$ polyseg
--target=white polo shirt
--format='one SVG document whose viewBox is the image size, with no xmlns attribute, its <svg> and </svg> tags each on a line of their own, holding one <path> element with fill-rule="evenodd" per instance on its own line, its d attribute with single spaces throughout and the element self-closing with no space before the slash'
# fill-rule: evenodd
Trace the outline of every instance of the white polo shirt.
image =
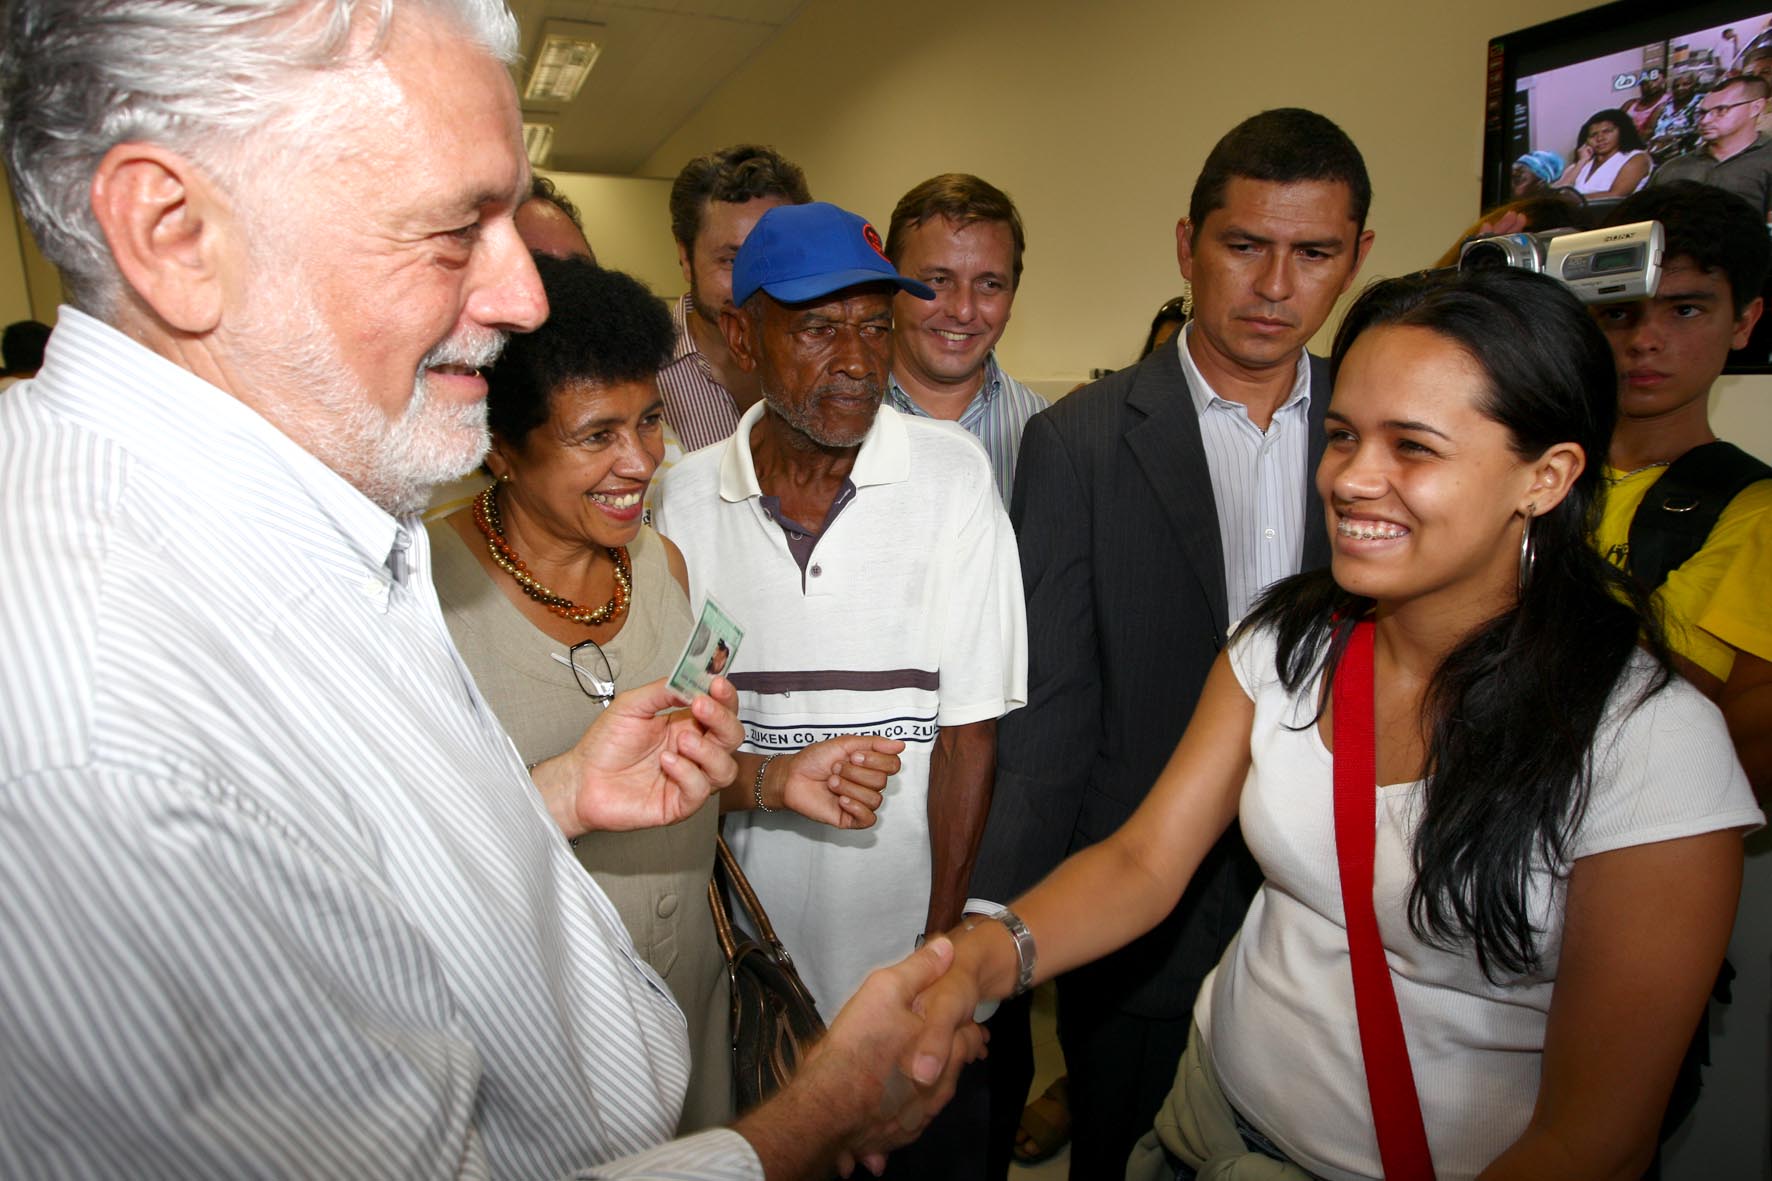
<svg viewBox="0 0 1772 1181">
<path fill-rule="evenodd" d="M 784 812 L 728 815 L 725 835 L 828 1021 L 869 971 L 909 954 L 927 916 L 931 866 L 927 811 L 930 758 L 937 729 L 996 718 L 1026 702 L 1025 607 L 1013 531 L 996 493 L 988 460 L 976 440 L 952 423 L 910 418 L 882 405 L 849 476 L 857 492 L 820 535 L 803 572 L 781 528 L 765 511 L 749 448 L 750 433 L 766 409 L 761 401 L 749 410 L 728 442 L 690 454 L 671 470 L 657 494 L 657 527 L 679 545 L 689 562 L 692 606 L 711 593 L 746 631 L 729 675 L 739 693 L 748 751 L 786 753 L 839 734 L 874 733 L 905 741 L 901 772 L 890 781 L 873 829 L 846 832 Z"/>
</svg>

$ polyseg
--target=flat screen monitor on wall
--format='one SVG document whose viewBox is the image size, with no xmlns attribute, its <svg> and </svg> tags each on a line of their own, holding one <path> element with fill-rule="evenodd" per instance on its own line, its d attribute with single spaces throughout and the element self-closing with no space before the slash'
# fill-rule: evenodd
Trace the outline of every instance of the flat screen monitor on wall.
<svg viewBox="0 0 1772 1181">
<path fill-rule="evenodd" d="M 1579 133 L 1591 117 L 1604 110 L 1622 110 L 1635 124 L 1652 170 L 1683 153 L 1702 149 L 1696 113 L 1697 96 L 1708 86 L 1735 74 L 1758 73 L 1772 84 L 1772 0 L 1701 0 L 1697 2 L 1622 0 L 1493 39 L 1489 45 L 1482 202 L 1485 209 L 1514 199 L 1517 179 L 1529 184 L 1530 167 L 1516 174 L 1516 163 L 1530 154 L 1538 172 L 1562 169 L 1558 180 L 1592 190 L 1586 199 L 1601 206 L 1607 205 L 1605 166 L 1580 159 Z M 1772 316 L 1766 316 L 1748 347 L 1732 357 L 1730 371 L 1772 372 Z M 1613 171 L 1622 169 L 1621 152 L 1607 161 Z M 1761 129 L 1772 133 L 1771 107 Z"/>
</svg>

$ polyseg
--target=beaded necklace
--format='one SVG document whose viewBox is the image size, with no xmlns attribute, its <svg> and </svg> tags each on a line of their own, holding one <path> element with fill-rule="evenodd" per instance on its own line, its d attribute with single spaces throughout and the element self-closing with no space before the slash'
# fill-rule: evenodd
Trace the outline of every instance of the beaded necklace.
<svg viewBox="0 0 1772 1181">
<path fill-rule="evenodd" d="M 523 591 L 557 616 L 584 626 L 596 626 L 618 619 L 626 611 L 631 595 L 631 565 L 626 547 L 604 547 L 614 564 L 615 590 L 610 600 L 602 606 L 594 609 L 584 607 L 547 589 L 531 575 L 523 561 L 504 537 L 497 504 L 497 483 L 487 487 L 473 502 L 473 519 L 476 526 L 487 539 L 489 552 L 495 564 L 512 577 Z"/>
</svg>

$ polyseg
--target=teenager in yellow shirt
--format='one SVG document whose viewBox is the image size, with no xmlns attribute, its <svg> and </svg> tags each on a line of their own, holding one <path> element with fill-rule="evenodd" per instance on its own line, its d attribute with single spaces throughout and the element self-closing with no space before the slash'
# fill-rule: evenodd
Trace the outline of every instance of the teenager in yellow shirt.
<svg viewBox="0 0 1772 1181">
<path fill-rule="evenodd" d="M 1763 310 L 1760 292 L 1772 260 L 1766 224 L 1745 201 L 1727 192 L 1689 182 L 1672 182 L 1629 197 L 1607 220 L 1614 225 L 1653 219 L 1662 222 L 1666 236 L 1662 277 L 1654 299 L 1597 306 L 1593 312 L 1612 345 L 1620 382 L 1620 411 L 1605 470 L 1608 489 L 1597 541 L 1603 553 L 1621 567 L 1630 568 L 1630 528 L 1639 507 L 1670 464 L 1694 448 L 1716 441 L 1708 417 L 1710 393 L 1731 349 L 1743 347 Z M 1668 573 L 1656 592 L 1681 671 L 1722 708 L 1741 760 L 1762 800 L 1772 793 L 1772 480 L 1761 479 L 1735 494 L 1696 553 Z"/>
</svg>

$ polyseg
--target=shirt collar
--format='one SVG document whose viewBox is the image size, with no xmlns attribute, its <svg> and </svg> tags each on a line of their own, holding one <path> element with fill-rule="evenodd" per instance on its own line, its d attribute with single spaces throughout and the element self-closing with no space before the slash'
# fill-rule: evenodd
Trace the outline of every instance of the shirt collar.
<svg viewBox="0 0 1772 1181">
<path fill-rule="evenodd" d="M 891 405 L 882 404 L 868 433 L 863 441 L 848 479 L 858 488 L 901 482 L 908 479 L 910 462 L 908 432 L 900 415 Z M 732 436 L 726 441 L 721 459 L 719 487 L 721 498 L 729 503 L 762 496 L 749 442 L 752 431 L 768 408 L 766 400 L 761 399 L 745 412 Z"/>
<path fill-rule="evenodd" d="M 674 345 L 667 366 L 678 362 L 687 357 L 700 356 L 687 318 L 694 313 L 691 293 L 685 292 L 675 304 L 672 311 L 672 319 L 675 336 Z"/>
<path fill-rule="evenodd" d="M 983 370 L 983 379 L 979 389 L 962 413 L 962 419 L 976 407 L 988 406 L 998 395 L 1003 383 L 1003 371 L 998 363 L 993 349 L 987 356 Z M 887 396 L 891 405 L 903 413 L 924 417 L 933 417 L 905 393 L 894 372 L 889 374 Z"/>
<path fill-rule="evenodd" d="M 1772 134 L 1762 132 L 1757 134 L 1753 141 L 1731 156 L 1720 159 L 1712 157 L 1714 163 L 1718 165 L 1741 158 L 1751 153 L 1765 148 L 1768 144 L 1772 144 Z"/>
<path fill-rule="evenodd" d="M 1189 392 L 1198 416 L 1203 417 L 1214 403 L 1234 408 L 1239 412 L 1246 412 L 1242 405 L 1223 398 L 1214 390 L 1196 365 L 1185 342 L 1196 327 L 1190 322 L 1172 338 L 1178 351 Z M 1310 398 L 1310 368 L 1308 351 L 1301 349 L 1296 363 L 1293 387 L 1288 397 L 1276 413 L 1300 404 L 1308 406 Z"/>
<path fill-rule="evenodd" d="M 98 319 L 66 306 L 61 307 L 38 380 L 38 396 L 97 436 L 107 438 L 134 461 L 164 472 L 169 482 L 192 497 L 227 505 L 249 526 L 281 537 L 327 564 L 350 571 L 389 571 L 402 576 L 411 565 L 411 522 L 397 520 L 243 402 Z"/>
</svg>

